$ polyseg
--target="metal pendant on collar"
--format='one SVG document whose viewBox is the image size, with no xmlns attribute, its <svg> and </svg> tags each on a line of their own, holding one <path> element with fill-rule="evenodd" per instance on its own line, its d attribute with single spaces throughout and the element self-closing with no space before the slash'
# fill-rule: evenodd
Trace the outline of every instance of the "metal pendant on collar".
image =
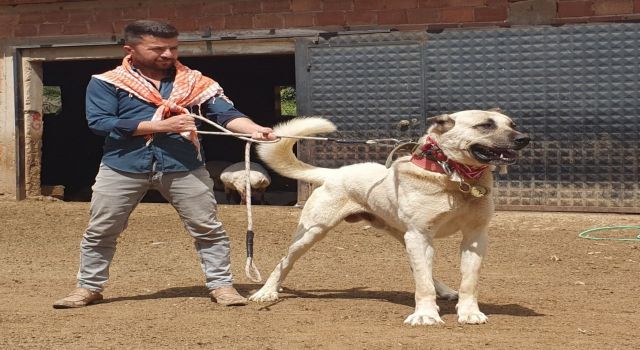
<svg viewBox="0 0 640 350">
<path fill-rule="evenodd" d="M 459 187 L 460 191 L 464 193 L 468 193 L 474 197 L 479 198 L 483 197 L 487 194 L 487 190 L 488 189 L 483 186 L 479 185 L 471 185 L 463 181 L 459 181 Z"/>
</svg>

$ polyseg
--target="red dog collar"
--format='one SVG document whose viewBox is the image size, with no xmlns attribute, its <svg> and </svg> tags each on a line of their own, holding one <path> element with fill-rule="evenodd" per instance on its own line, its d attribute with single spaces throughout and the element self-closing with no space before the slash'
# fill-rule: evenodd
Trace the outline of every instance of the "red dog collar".
<svg viewBox="0 0 640 350">
<path fill-rule="evenodd" d="M 468 179 L 477 179 L 481 177 L 488 166 L 472 167 L 453 161 L 446 156 L 435 141 L 428 136 L 425 144 L 418 149 L 412 156 L 411 162 L 417 166 L 426 170 L 449 175 L 454 170 L 462 176 Z"/>
</svg>

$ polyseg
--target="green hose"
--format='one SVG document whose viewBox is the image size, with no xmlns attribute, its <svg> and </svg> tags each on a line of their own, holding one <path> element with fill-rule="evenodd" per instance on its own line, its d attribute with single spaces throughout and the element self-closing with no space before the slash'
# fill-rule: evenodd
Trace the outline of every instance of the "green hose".
<svg viewBox="0 0 640 350">
<path fill-rule="evenodd" d="M 608 227 L 593 228 L 582 232 L 578 235 L 579 237 L 594 240 L 603 240 L 626 241 L 640 241 L 640 231 L 639 231 L 638 235 L 634 238 L 619 238 L 593 237 L 588 234 L 595 231 L 613 230 L 616 229 L 636 229 L 640 230 L 640 227 L 640 226 L 611 226 Z"/>
</svg>

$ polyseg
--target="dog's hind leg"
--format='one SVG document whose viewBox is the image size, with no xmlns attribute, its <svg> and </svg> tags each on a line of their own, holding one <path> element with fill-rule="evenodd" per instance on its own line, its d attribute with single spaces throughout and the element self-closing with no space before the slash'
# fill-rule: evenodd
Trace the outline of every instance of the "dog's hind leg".
<svg viewBox="0 0 640 350">
<path fill-rule="evenodd" d="M 459 323 L 477 324 L 486 323 L 488 319 L 479 309 L 477 300 L 478 292 L 478 282 L 480 269 L 483 258 L 486 251 L 488 238 L 486 227 L 471 231 L 463 232 L 463 239 L 460 247 L 461 259 L 461 263 L 460 267 L 462 275 L 459 293 L 459 300 L 456 306 Z"/>
<path fill-rule="evenodd" d="M 264 302 L 277 300 L 279 288 L 297 260 L 317 242 L 326 236 L 326 233 L 340 222 L 347 215 L 340 215 L 341 207 L 334 203 L 327 201 L 324 204 L 317 201 L 311 205 L 309 201 L 303 210 L 293 243 L 289 246 L 287 255 L 282 258 L 261 289 L 248 298 L 253 301 Z"/>
</svg>

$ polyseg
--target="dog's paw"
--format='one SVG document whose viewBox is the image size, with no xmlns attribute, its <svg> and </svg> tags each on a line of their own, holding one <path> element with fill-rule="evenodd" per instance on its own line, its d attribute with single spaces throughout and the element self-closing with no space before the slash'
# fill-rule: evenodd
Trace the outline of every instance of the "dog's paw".
<svg viewBox="0 0 640 350">
<path fill-rule="evenodd" d="M 407 317 L 403 323 L 413 326 L 426 325 L 443 325 L 444 321 L 440 317 L 437 312 L 421 313 L 415 312 Z"/>
<path fill-rule="evenodd" d="M 458 313 L 458 322 L 462 324 L 483 324 L 488 322 L 488 317 L 483 313 L 479 311 L 475 311 L 477 312 L 462 313 Z"/>
<path fill-rule="evenodd" d="M 268 292 L 264 292 L 260 290 L 249 297 L 250 302 L 251 301 L 258 302 L 270 302 L 278 300 L 278 292 L 274 292 L 270 291 Z"/>
</svg>

